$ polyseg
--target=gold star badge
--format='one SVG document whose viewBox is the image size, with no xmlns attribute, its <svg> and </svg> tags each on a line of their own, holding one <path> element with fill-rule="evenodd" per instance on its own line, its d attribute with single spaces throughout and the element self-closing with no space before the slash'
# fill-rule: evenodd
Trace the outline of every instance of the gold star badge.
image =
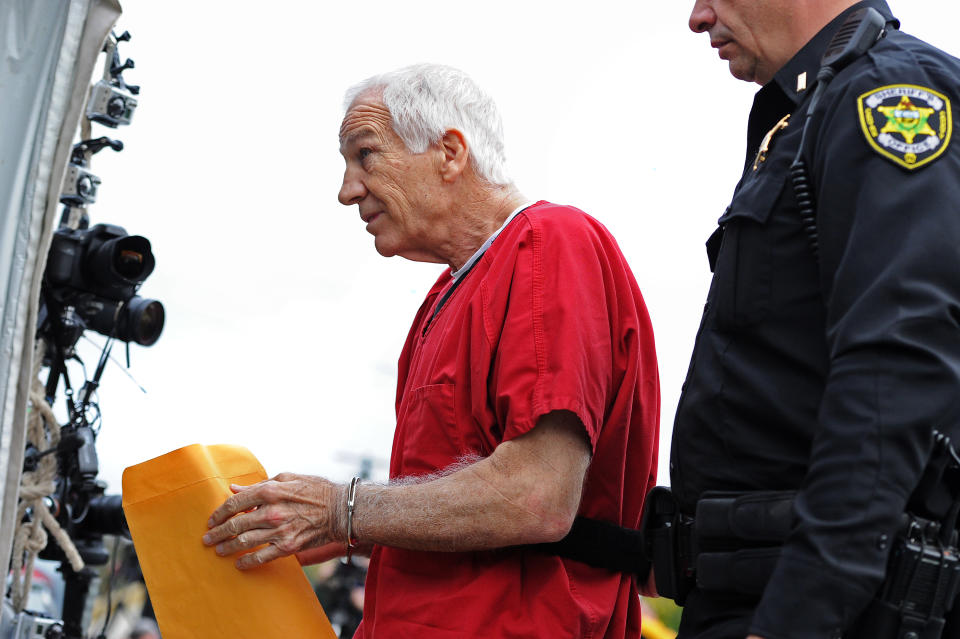
<svg viewBox="0 0 960 639">
<path fill-rule="evenodd" d="M 922 108 L 915 106 L 907 96 L 902 96 L 900 101 L 896 106 L 890 107 L 881 106 L 876 109 L 887 117 L 888 122 L 880 132 L 885 133 L 898 133 L 903 136 L 907 144 L 913 144 L 916 135 L 936 135 L 936 132 L 928 124 L 929 119 L 936 111 L 932 108 Z"/>
</svg>

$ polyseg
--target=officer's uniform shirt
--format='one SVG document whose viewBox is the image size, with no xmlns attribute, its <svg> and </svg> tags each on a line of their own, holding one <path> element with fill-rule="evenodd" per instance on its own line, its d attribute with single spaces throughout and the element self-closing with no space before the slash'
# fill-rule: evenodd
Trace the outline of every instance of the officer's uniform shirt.
<svg viewBox="0 0 960 639">
<path fill-rule="evenodd" d="M 698 495 L 708 490 L 800 489 L 795 508 L 798 521 L 748 629 L 769 639 L 825 639 L 838 636 L 867 604 L 880 583 L 900 515 L 931 450 L 933 428 L 960 436 L 960 143 L 953 128 L 960 124 L 960 61 L 900 31 L 884 0 L 865 0 L 849 10 L 872 5 L 887 18 L 887 36 L 835 77 L 812 116 L 805 155 L 815 196 L 819 257 L 813 256 L 789 176 L 823 53 L 848 11 L 827 26 L 757 94 L 750 117 L 745 172 L 708 248 L 714 276 L 674 427 L 671 466 L 672 485 L 684 510 L 692 515 Z M 789 113 L 792 118 L 768 140 L 768 150 L 758 156 L 765 136 Z"/>
</svg>

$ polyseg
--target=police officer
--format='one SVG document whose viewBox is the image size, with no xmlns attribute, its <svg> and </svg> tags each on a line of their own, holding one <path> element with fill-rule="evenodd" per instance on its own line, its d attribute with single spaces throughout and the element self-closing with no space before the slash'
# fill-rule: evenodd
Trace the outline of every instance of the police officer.
<svg viewBox="0 0 960 639">
<path fill-rule="evenodd" d="M 761 84 L 750 114 L 744 174 L 707 247 L 714 277 L 674 425 L 670 481 L 682 511 L 692 517 L 704 492 L 795 490 L 789 533 L 759 595 L 738 594 L 735 569 L 726 588 L 694 588 L 687 599 L 679 636 L 703 638 L 831 639 L 850 632 L 883 580 L 891 545 L 910 497 L 931 454 L 934 429 L 960 439 L 960 146 L 955 129 L 960 122 L 960 61 L 903 32 L 884 0 L 695 0 L 689 28 L 707 35 L 736 78 Z M 882 32 L 823 88 L 807 122 L 824 55 L 835 36 L 850 15 L 867 7 L 879 11 Z M 803 139 L 804 171 L 794 180 L 789 173 Z"/>
</svg>

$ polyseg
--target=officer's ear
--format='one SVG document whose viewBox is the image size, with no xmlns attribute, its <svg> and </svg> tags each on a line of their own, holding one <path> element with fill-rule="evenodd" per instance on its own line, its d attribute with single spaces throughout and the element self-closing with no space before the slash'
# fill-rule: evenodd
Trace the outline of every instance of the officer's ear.
<svg viewBox="0 0 960 639">
<path fill-rule="evenodd" d="M 468 166 L 469 158 L 469 147 L 462 132 L 456 129 L 448 129 L 440 140 L 440 148 L 443 154 L 440 170 L 441 177 L 446 182 L 454 182 L 462 175 Z"/>
</svg>

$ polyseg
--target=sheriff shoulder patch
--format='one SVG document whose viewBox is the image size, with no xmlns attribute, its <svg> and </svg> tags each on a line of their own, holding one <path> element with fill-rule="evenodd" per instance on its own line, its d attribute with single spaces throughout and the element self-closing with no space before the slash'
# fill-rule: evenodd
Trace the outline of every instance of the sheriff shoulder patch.
<svg viewBox="0 0 960 639">
<path fill-rule="evenodd" d="M 945 152 L 951 141 L 953 121 L 950 100 L 944 95 L 928 88 L 912 85 L 889 85 L 869 91 L 858 98 L 858 107 L 861 126 L 870 146 L 881 155 L 901 166 L 911 170 L 919 168 L 933 161 Z"/>
</svg>

